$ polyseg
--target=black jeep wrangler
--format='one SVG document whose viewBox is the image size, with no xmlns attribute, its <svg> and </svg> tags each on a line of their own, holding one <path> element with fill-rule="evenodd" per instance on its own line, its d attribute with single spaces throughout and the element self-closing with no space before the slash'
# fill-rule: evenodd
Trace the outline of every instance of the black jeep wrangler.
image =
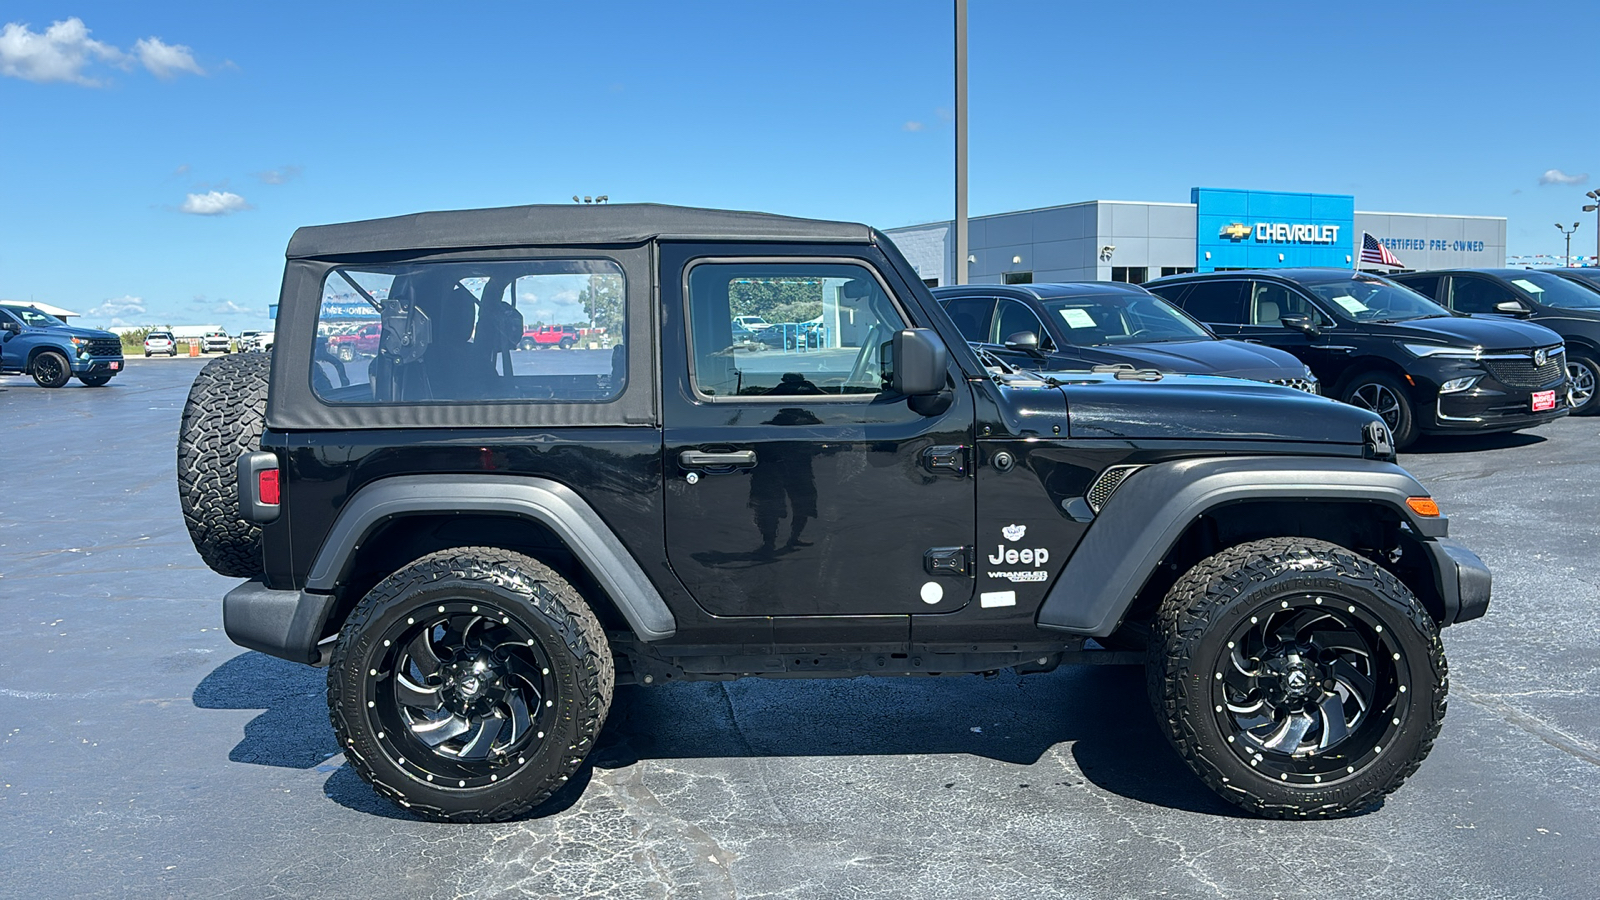
<svg viewBox="0 0 1600 900">
<path fill-rule="evenodd" d="M 1439 628 L 1486 612 L 1491 575 L 1472 553 L 1447 538 L 1447 519 L 1395 458 L 1389 432 L 1373 413 L 1272 384 L 1124 369 L 1043 374 L 1016 370 L 970 349 L 893 244 L 865 225 L 650 205 L 439 212 L 298 230 L 289 244 L 274 351 L 210 362 L 189 394 L 178 447 L 182 504 L 198 551 L 217 572 L 250 578 L 222 601 L 227 634 L 239 645 L 328 670 L 329 714 L 348 762 L 380 792 L 420 815 L 458 821 L 504 820 L 541 804 L 583 764 L 606 718 L 615 685 L 749 677 L 852 677 L 1048 671 L 1062 664 L 1143 663 L 1162 730 L 1195 772 L 1223 797 L 1263 816 L 1328 818 L 1373 807 L 1417 767 L 1441 728 L 1448 682 Z M 525 319 L 592 321 L 603 345 L 556 355 L 521 350 Z M 735 337 L 737 316 L 807 322 L 816 339 L 778 348 Z M 326 352 L 323 335 L 365 319 L 382 325 L 376 356 L 348 362 Z"/>
</svg>

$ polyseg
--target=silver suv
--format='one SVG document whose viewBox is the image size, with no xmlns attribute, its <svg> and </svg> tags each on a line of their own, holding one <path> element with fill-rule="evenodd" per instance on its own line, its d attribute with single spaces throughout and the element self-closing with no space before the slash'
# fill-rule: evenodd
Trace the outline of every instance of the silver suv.
<svg viewBox="0 0 1600 900">
<path fill-rule="evenodd" d="M 155 354 L 166 354 L 170 356 L 177 356 L 177 345 L 172 333 L 165 331 L 151 331 L 147 335 L 143 343 L 144 356 L 149 357 Z"/>
</svg>

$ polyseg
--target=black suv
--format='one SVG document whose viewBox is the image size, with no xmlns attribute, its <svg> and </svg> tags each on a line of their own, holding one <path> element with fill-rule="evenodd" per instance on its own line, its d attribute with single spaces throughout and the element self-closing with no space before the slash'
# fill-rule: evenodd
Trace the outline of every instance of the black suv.
<svg viewBox="0 0 1600 900">
<path fill-rule="evenodd" d="M 1307 366 L 1288 353 L 1258 344 L 1219 339 L 1198 322 L 1139 286 L 1109 282 L 950 286 L 931 290 L 964 338 L 1010 363 L 1045 370 L 1087 369 L 1103 365 L 1124 365 L 1173 373 L 1217 375 L 1258 380 L 1318 393 L 1318 381 Z"/>
<path fill-rule="evenodd" d="M 1591 415 L 1600 412 L 1600 307 L 1600 286 L 1562 277 L 1554 272 L 1520 269 L 1464 269 L 1428 271 L 1395 275 L 1392 279 L 1462 314 L 1512 317 L 1527 320 L 1556 332 L 1564 340 L 1568 378 L 1568 399 L 1575 415 Z"/>
<path fill-rule="evenodd" d="M 1404 449 L 1422 433 L 1514 431 L 1543 424 L 1568 413 L 1565 360 L 1560 336 L 1536 325 L 1460 317 L 1413 291 L 1385 279 L 1348 270 L 1327 268 L 1235 271 L 1168 277 L 1149 284 L 1148 288 L 1202 321 L 1220 336 L 1256 341 L 1294 353 L 1316 373 L 1328 395 L 1379 413 L 1393 432 L 1397 446 Z"/>
<path fill-rule="evenodd" d="M 1049 671 L 1063 664 L 1143 663 L 1162 730 L 1197 775 L 1226 799 L 1265 816 L 1325 818 L 1373 807 L 1417 767 L 1440 731 L 1447 688 L 1440 627 L 1482 616 L 1490 600 L 1490 572 L 1457 542 L 1427 491 L 1396 463 L 1389 432 L 1373 413 L 1267 384 L 1133 372 L 1045 374 L 984 365 L 885 235 L 861 225 L 647 204 L 442 212 L 298 230 L 289 244 L 273 353 L 218 358 L 201 371 L 186 402 L 178 444 L 180 500 L 197 550 L 215 571 L 249 579 L 222 599 L 225 631 L 239 645 L 327 670 L 329 713 L 346 761 L 381 793 L 422 816 L 461 821 L 505 820 L 543 803 L 577 771 L 596 742 L 617 685 L 765 677 L 907 676 Z M 524 333 L 521 302 L 582 295 L 611 346 L 511 358 Z M 383 323 L 376 356 L 348 362 L 317 350 L 322 296 L 353 290 Z M 822 320 L 817 347 L 767 348 L 733 337 L 735 314 Z"/>
</svg>

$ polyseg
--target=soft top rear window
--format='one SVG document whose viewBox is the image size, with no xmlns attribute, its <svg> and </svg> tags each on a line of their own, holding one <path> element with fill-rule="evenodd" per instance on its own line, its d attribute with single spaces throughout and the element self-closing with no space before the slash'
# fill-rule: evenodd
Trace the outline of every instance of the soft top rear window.
<svg viewBox="0 0 1600 900">
<path fill-rule="evenodd" d="M 620 396 L 627 379 L 624 271 L 615 262 L 599 259 L 498 259 L 334 268 L 325 275 L 311 365 L 311 387 L 322 403 L 367 405 L 519 402 L 602 403 Z M 554 326 L 577 337 L 560 345 L 538 342 L 533 335 Z"/>
</svg>

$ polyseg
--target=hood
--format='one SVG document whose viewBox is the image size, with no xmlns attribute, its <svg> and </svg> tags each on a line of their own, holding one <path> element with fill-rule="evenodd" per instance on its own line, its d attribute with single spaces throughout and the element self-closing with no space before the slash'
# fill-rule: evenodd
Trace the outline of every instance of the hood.
<svg viewBox="0 0 1600 900">
<path fill-rule="evenodd" d="M 116 334 L 104 330 L 67 325 L 24 326 L 25 331 L 65 337 L 75 337 L 89 339 L 110 339 L 121 340 Z"/>
<path fill-rule="evenodd" d="M 1527 322 L 1494 317 L 1479 317 L 1442 316 L 1431 318 L 1409 320 L 1383 325 L 1386 334 L 1402 340 L 1421 340 L 1439 343 L 1480 347 L 1486 351 L 1526 351 L 1538 347 L 1550 346 L 1561 342 L 1560 336 L 1545 327 Z M 1338 331 L 1330 331 L 1324 335 L 1335 335 Z"/>
<path fill-rule="evenodd" d="M 1263 381 L 1306 377 L 1305 365 L 1289 353 L 1261 345 L 1235 340 L 1208 340 L 1150 342 L 1101 346 L 1072 347 L 1070 354 L 1051 355 L 1046 365 L 1050 370 L 1069 369 L 1087 366 L 1126 363 L 1138 368 L 1153 368 L 1161 372 L 1203 375 L 1219 375 Z"/>
<path fill-rule="evenodd" d="M 1222 377 L 1170 375 L 1157 382 L 1119 380 L 1109 375 L 1070 376 L 1061 388 L 1066 397 L 1072 439 L 1221 439 L 1362 445 L 1367 423 L 1381 421 L 1375 413 L 1287 387 Z"/>
</svg>

